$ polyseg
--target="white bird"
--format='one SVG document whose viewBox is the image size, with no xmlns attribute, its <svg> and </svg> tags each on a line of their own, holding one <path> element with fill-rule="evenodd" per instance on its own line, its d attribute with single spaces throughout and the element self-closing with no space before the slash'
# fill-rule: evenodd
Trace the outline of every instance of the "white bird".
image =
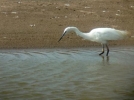
<svg viewBox="0 0 134 100">
<path fill-rule="evenodd" d="M 94 41 L 92 42 L 97 42 L 102 44 L 102 52 L 98 55 L 102 55 L 104 52 L 104 48 L 106 45 L 107 51 L 106 56 L 108 56 L 109 52 L 109 48 L 107 42 L 108 44 L 108 40 L 120 40 L 130 37 L 130 33 L 126 31 L 118 30 L 111 28 L 97 28 L 93 29 L 89 32 L 88 33 L 84 33 L 80 31 L 79 30 L 78 28 L 74 27 L 69 27 L 65 28 L 65 29 L 61 37 L 58 42 L 64 37 L 62 36 L 64 36 L 69 33 L 74 33 L 74 32 L 78 35 L 82 37 L 87 40 Z"/>
</svg>

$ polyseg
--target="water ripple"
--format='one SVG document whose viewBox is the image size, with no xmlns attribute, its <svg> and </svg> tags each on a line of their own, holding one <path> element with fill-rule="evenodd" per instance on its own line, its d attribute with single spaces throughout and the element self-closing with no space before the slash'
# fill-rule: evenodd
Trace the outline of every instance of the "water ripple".
<svg viewBox="0 0 134 100">
<path fill-rule="evenodd" d="M 133 68 L 134 63 L 132 59 L 134 59 L 134 51 L 133 46 L 129 48 L 115 48 L 111 49 L 109 58 L 105 56 L 98 56 L 99 51 L 98 48 L 70 49 L 64 49 L 32 50 L 8 50 L 0 51 L 0 97 L 2 100 L 6 99 L 7 100 L 12 100 L 10 99 L 17 100 L 21 98 L 29 100 L 34 99 L 83 99 L 81 100 L 89 99 L 93 100 L 94 99 L 120 99 L 118 100 L 127 99 L 133 99 L 134 93 L 134 80 L 133 82 L 134 76 L 134 66 Z"/>
</svg>

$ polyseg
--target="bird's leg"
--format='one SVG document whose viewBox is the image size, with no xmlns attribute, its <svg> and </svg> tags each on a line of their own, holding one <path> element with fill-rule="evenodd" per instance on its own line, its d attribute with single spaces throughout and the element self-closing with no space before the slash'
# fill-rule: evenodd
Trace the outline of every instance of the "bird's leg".
<svg viewBox="0 0 134 100">
<path fill-rule="evenodd" d="M 102 55 L 104 52 L 104 44 L 102 44 L 102 52 L 98 55 Z"/>
<path fill-rule="evenodd" d="M 109 52 L 109 48 L 107 44 L 106 45 L 107 51 L 106 56 L 108 56 Z"/>
</svg>

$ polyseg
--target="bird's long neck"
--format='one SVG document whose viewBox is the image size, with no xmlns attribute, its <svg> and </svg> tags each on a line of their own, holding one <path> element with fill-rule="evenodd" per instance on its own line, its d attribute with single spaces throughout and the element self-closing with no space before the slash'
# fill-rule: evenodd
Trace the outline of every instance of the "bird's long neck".
<svg viewBox="0 0 134 100">
<path fill-rule="evenodd" d="M 90 40 L 90 39 L 89 35 L 87 38 L 87 34 L 82 32 L 77 29 L 76 28 L 75 33 L 81 37 L 83 37 L 85 39 Z"/>
</svg>

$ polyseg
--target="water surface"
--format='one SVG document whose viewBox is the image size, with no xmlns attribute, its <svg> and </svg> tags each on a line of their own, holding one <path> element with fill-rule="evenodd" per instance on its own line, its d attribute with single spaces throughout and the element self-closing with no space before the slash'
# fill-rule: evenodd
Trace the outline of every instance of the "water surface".
<svg viewBox="0 0 134 100">
<path fill-rule="evenodd" d="M 123 47 L 119 48 L 111 48 L 110 52 L 109 57 L 103 56 L 98 56 L 100 48 L 92 48 L 60 49 L 37 49 L 31 50 L 33 49 L 23 50 L 0 50 L 0 99 L 3 100 L 134 100 L 134 47 Z"/>
</svg>

